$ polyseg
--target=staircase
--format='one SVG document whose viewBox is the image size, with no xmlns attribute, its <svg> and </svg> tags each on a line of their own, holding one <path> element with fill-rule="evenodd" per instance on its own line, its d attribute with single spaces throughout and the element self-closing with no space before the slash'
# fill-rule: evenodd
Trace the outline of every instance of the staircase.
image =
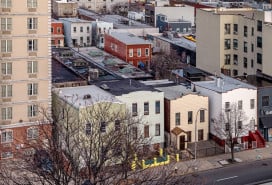
<svg viewBox="0 0 272 185">
<path fill-rule="evenodd" d="M 250 131 L 249 135 L 252 141 L 256 141 L 257 143 L 257 148 L 261 148 L 265 147 L 265 141 L 264 139 L 258 130 L 254 132 L 252 132 Z"/>
</svg>

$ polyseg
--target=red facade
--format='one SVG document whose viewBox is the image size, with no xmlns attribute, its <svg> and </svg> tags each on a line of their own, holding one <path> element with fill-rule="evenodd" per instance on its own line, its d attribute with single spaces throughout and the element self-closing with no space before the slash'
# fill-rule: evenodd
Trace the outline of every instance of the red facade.
<svg viewBox="0 0 272 185">
<path fill-rule="evenodd" d="M 124 43 L 108 34 L 105 34 L 105 43 L 104 50 L 109 53 L 133 65 L 142 69 L 148 70 L 150 66 L 151 58 L 151 44 L 128 44 Z"/>
<path fill-rule="evenodd" d="M 64 45 L 64 38 L 63 23 L 59 22 L 56 22 L 52 21 L 51 26 L 51 33 L 52 37 L 51 38 L 51 42 L 52 46 L 59 47 L 63 47 Z"/>
</svg>

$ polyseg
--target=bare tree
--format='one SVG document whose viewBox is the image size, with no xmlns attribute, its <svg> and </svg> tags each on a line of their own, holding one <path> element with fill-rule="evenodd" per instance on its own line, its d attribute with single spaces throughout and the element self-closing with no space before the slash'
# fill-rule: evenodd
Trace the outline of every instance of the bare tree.
<svg viewBox="0 0 272 185">
<path fill-rule="evenodd" d="M 245 112 L 236 104 L 231 104 L 229 109 L 223 110 L 219 115 L 212 125 L 213 128 L 217 136 L 225 140 L 225 144 L 230 148 L 231 154 L 231 160 L 233 163 L 235 159 L 234 156 L 234 148 L 237 143 L 237 139 L 248 134 L 249 131 L 254 127 L 251 123 L 247 123 L 248 119 L 246 116 Z"/>
</svg>

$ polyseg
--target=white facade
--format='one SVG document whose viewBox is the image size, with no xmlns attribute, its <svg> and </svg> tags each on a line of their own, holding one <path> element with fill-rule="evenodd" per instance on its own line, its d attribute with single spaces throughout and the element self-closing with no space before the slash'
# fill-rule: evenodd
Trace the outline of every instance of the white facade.
<svg viewBox="0 0 272 185">
<path fill-rule="evenodd" d="M 163 92 L 151 91 L 137 91 L 126 94 L 124 94 L 120 96 L 115 97 L 126 104 L 129 111 L 132 112 L 132 104 L 135 103 L 137 104 L 137 111 L 139 116 L 144 124 L 139 126 L 140 130 L 138 132 L 144 134 L 144 127 L 145 125 L 149 125 L 149 135 L 150 137 L 146 139 L 151 139 L 151 144 L 160 144 L 161 147 L 163 147 L 164 139 L 164 94 Z M 147 115 L 144 114 L 144 105 L 145 101 L 149 103 L 149 114 Z M 155 106 L 157 101 L 161 102 L 160 103 L 160 112 L 156 114 Z M 160 133 L 157 137 L 156 135 L 156 124 L 160 124 Z"/>
<path fill-rule="evenodd" d="M 246 120 L 243 120 L 243 125 L 251 124 L 250 127 L 251 131 L 255 131 L 255 123 L 257 120 L 257 91 L 256 87 L 246 84 L 242 82 L 223 75 L 221 75 L 221 78 L 212 77 L 213 79 L 212 81 L 208 81 L 194 82 L 196 89 L 200 94 L 205 95 L 209 97 L 210 122 L 210 133 L 218 137 L 218 138 L 225 139 L 221 137 L 223 136 L 218 135 L 218 132 L 214 130 L 215 126 L 212 124 L 215 124 L 214 120 L 218 118 L 220 113 L 225 111 L 225 103 L 228 102 L 231 104 L 238 104 L 238 101 L 242 101 L 242 109 L 245 113 Z M 254 108 L 251 107 L 251 100 L 254 100 Z M 240 136 L 246 136 L 245 134 Z"/>
<path fill-rule="evenodd" d="M 64 28 L 65 42 L 67 46 L 72 47 L 82 46 L 81 47 L 91 46 L 92 42 L 92 26 L 91 21 L 88 21 L 75 18 L 61 18 L 60 21 L 63 22 Z"/>
<path fill-rule="evenodd" d="M 107 34 L 111 31 L 109 30 L 113 30 L 113 23 L 101 21 L 96 20 L 95 22 L 92 22 L 92 28 L 93 44 L 99 48 L 104 48 L 104 34 L 107 33 Z"/>
<path fill-rule="evenodd" d="M 128 11 L 128 16 L 126 16 L 130 19 L 140 21 L 144 21 L 145 19 L 145 17 L 144 12 L 138 12 Z"/>
</svg>

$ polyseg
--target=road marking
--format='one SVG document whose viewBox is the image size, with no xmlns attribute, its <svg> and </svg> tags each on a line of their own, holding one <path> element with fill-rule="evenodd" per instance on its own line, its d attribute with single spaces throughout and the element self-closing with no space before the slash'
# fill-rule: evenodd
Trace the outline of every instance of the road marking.
<svg viewBox="0 0 272 185">
<path fill-rule="evenodd" d="M 216 180 L 218 182 L 230 179 L 237 178 L 239 176 L 231 176 L 233 177 L 229 177 Z"/>
</svg>

